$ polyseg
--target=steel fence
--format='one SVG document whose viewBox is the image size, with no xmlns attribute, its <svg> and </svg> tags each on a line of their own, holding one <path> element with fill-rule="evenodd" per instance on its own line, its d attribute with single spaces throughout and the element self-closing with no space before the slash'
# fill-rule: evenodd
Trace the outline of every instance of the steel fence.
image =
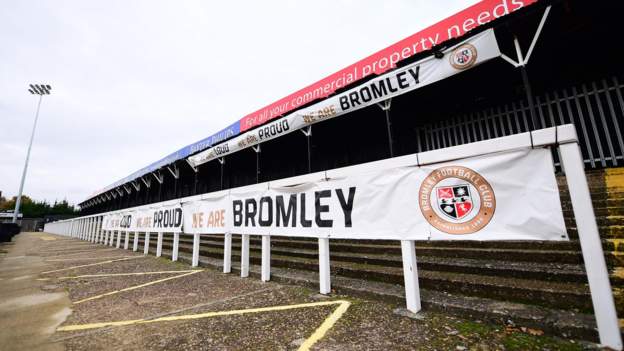
<svg viewBox="0 0 624 351">
<path fill-rule="evenodd" d="M 624 124 L 624 109 L 623 86 L 615 76 L 611 78 L 562 89 L 535 96 L 535 108 L 540 128 L 571 123 L 576 127 L 586 168 L 597 168 L 624 166 L 624 141 L 621 128 Z M 427 151 L 530 131 L 530 113 L 527 101 L 519 100 L 476 112 L 455 116 L 451 118 L 423 125 L 416 129 L 418 152 Z M 559 157 L 555 154 L 555 166 L 559 165 Z"/>
</svg>

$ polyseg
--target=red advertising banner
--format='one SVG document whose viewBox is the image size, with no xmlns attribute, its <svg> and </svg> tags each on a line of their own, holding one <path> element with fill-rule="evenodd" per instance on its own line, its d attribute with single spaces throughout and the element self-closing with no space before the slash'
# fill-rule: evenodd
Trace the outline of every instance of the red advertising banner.
<svg viewBox="0 0 624 351">
<path fill-rule="evenodd" d="M 326 97 L 341 88 L 365 77 L 372 74 L 378 75 L 396 67 L 396 63 L 402 60 L 440 44 L 450 39 L 462 36 L 469 31 L 498 18 L 537 2 L 539 0 L 484 0 L 466 9 L 361 60 L 325 78 L 244 117 L 240 121 L 240 132 L 248 130 L 287 113 L 317 99 Z"/>
</svg>

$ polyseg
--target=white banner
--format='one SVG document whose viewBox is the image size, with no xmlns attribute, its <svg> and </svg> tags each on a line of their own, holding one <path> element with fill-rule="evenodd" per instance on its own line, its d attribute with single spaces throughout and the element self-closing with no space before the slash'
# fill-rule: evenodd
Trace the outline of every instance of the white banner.
<svg viewBox="0 0 624 351">
<path fill-rule="evenodd" d="M 200 201 L 195 201 L 183 204 L 184 220 L 184 229 L 185 233 L 220 234 L 229 233 L 231 229 L 231 203 L 224 192 L 224 196 L 212 198 L 204 199 Z"/>
<path fill-rule="evenodd" d="M 431 240 L 568 240 L 560 202 L 558 187 L 554 173 L 552 155 L 549 149 L 527 149 L 478 157 L 423 167 L 426 176 L 419 190 L 420 210 L 431 225 Z"/>
<path fill-rule="evenodd" d="M 180 204 L 173 205 L 163 206 L 155 208 L 141 208 L 131 211 L 105 215 L 103 218 L 102 230 L 141 232 L 182 232 L 183 219 L 182 208 Z"/>
<path fill-rule="evenodd" d="M 259 127 L 206 150 L 188 158 L 191 163 L 196 166 L 243 149 L 275 138 L 324 120 L 330 119 L 374 104 L 433 83 L 451 76 L 494 58 L 499 57 L 500 53 L 493 30 L 489 29 L 455 46 L 444 51 L 444 58 L 438 59 L 432 56 L 382 75 L 348 91 L 335 95 L 309 107 L 299 110 L 280 119 Z"/>
<path fill-rule="evenodd" d="M 548 149 L 523 150 L 496 154 L 432 165 L 385 169 L 341 178 L 295 185 L 269 188 L 266 183 L 231 190 L 230 195 L 222 195 L 218 198 L 195 201 L 184 205 L 184 222 L 188 233 L 227 233 L 361 239 L 431 240 L 567 240 L 556 180 L 552 168 L 552 157 Z"/>
<path fill-rule="evenodd" d="M 103 219 L 102 229 L 111 231 L 128 230 L 130 221 L 132 216 L 130 212 L 124 212 L 122 213 L 117 213 L 113 214 L 105 215 Z"/>
</svg>

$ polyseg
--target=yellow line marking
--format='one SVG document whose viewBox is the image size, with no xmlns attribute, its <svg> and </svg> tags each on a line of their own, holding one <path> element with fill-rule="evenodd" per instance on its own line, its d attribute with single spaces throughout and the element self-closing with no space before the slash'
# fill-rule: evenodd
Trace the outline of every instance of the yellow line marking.
<svg viewBox="0 0 624 351">
<path fill-rule="evenodd" d="M 60 259 L 56 259 L 44 260 L 47 262 L 55 262 L 72 261 L 89 260 L 108 259 L 122 258 L 126 258 L 137 257 L 135 256 L 112 256 L 108 257 L 98 257 L 80 258 L 76 258 Z"/>
<path fill-rule="evenodd" d="M 40 236 L 39 238 L 42 240 L 46 241 L 50 241 L 57 240 L 57 238 L 46 236 Z"/>
<path fill-rule="evenodd" d="M 335 325 L 336 321 L 342 317 L 342 316 L 350 306 L 350 302 L 345 300 L 337 300 L 333 301 L 325 301 L 292 305 L 276 306 L 238 310 L 224 311 L 176 316 L 171 316 L 152 319 L 141 319 L 121 321 L 104 322 L 78 325 L 71 325 L 60 327 L 56 331 L 73 331 L 112 327 L 173 321 L 189 320 L 232 315 L 244 315 L 246 314 L 289 310 L 313 307 L 335 305 L 340 305 L 315 331 L 299 348 L 300 351 L 306 351 L 325 335 L 327 331 Z"/>
<path fill-rule="evenodd" d="M 38 253 L 49 254 L 55 254 L 62 253 L 61 255 L 47 256 L 46 255 L 47 258 L 62 257 L 71 256 L 80 254 L 85 253 L 99 252 L 110 251 L 116 251 L 119 249 L 113 248 L 109 249 L 99 250 L 95 249 L 89 250 L 85 250 L 69 251 L 72 253 L 65 253 L 62 252 L 68 252 L 65 250 L 50 251 L 44 252 L 40 252 Z"/>
<path fill-rule="evenodd" d="M 144 272 L 122 273 L 100 274 L 83 275 L 73 276 L 60 277 L 56 279 L 71 279 L 86 278 L 107 277 L 128 276 L 139 275 L 162 274 L 184 273 L 193 272 L 198 272 L 203 270 L 181 270 L 179 271 L 166 271 Z"/>
<path fill-rule="evenodd" d="M 43 272 L 40 274 L 45 274 L 63 271 L 70 270 L 78 268 L 93 266 L 105 264 L 115 262 L 133 259 L 144 257 L 145 256 L 138 256 L 136 257 L 124 258 L 113 260 L 109 260 L 101 262 L 89 264 L 74 266 L 66 268 L 55 270 Z"/>
<path fill-rule="evenodd" d="M 150 282 L 130 287 L 122 289 L 109 292 L 91 297 L 80 300 L 72 303 L 74 304 L 78 304 L 93 300 L 120 293 L 137 289 L 148 286 L 167 281 L 180 278 L 186 276 L 197 273 L 203 270 L 196 270 L 190 272 L 172 277 L 170 277 Z"/>
<path fill-rule="evenodd" d="M 303 344 L 299 347 L 298 351 L 307 351 L 317 342 L 324 337 L 328 330 L 332 328 L 339 319 L 340 319 L 350 306 L 350 301 L 340 301 L 338 308 L 335 309 L 315 331 L 311 336 L 307 338 Z"/>
</svg>

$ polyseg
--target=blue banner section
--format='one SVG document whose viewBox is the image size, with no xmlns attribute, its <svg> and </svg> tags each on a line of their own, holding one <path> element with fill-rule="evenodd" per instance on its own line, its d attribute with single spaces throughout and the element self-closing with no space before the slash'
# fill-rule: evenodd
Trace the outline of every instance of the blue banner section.
<svg viewBox="0 0 624 351">
<path fill-rule="evenodd" d="M 216 133 L 208 137 L 194 143 L 186 146 L 149 165 L 118 181 L 93 194 L 92 197 L 136 179 L 144 175 L 157 170 L 162 167 L 172 163 L 178 160 L 183 159 L 195 153 L 203 150 L 234 136 L 240 134 L 240 122 L 236 120 L 236 122 Z"/>
</svg>

